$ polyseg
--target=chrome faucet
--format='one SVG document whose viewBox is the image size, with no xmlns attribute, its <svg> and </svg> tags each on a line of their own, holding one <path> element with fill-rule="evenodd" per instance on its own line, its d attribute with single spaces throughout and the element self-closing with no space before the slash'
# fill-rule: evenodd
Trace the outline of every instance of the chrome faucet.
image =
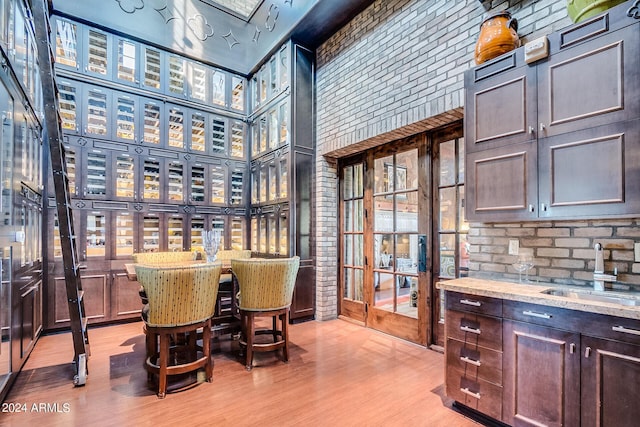
<svg viewBox="0 0 640 427">
<path fill-rule="evenodd" d="M 607 288 L 606 283 L 616 282 L 617 278 L 617 275 L 613 275 L 605 274 L 604 270 L 603 249 L 601 243 L 597 243 L 594 245 L 595 253 L 595 258 L 594 275 L 593 273 L 594 281 L 594 290 L 599 291 L 603 291 Z"/>
</svg>

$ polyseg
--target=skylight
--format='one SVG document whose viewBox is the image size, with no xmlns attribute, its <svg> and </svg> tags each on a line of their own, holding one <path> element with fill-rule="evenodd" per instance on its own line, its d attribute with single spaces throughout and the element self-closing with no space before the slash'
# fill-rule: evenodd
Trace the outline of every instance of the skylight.
<svg viewBox="0 0 640 427">
<path fill-rule="evenodd" d="M 263 0 L 201 0 L 221 9 L 231 13 L 243 19 L 248 21 L 251 17 L 257 8 Z"/>
</svg>

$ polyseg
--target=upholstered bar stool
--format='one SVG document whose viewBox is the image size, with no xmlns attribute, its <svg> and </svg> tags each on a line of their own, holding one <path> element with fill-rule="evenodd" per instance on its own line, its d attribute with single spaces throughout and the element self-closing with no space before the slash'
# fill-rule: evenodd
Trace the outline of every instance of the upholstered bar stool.
<svg viewBox="0 0 640 427">
<path fill-rule="evenodd" d="M 288 329 L 289 315 L 293 292 L 300 263 L 298 256 L 291 258 L 265 259 L 252 258 L 248 259 L 235 259 L 231 260 L 232 270 L 237 279 L 239 287 L 239 308 L 242 332 L 240 343 L 246 350 L 245 366 L 248 371 L 252 369 L 254 352 L 262 352 L 283 350 L 283 361 L 288 362 Z M 255 330 L 255 317 L 272 317 L 272 328 Z M 273 342 L 262 343 L 255 340 L 255 336 L 267 334 L 273 336 Z"/>
<path fill-rule="evenodd" d="M 148 298 L 148 306 L 143 317 L 145 323 L 147 355 L 145 365 L 147 372 L 158 376 L 158 398 L 164 398 L 167 388 L 167 376 L 182 374 L 204 367 L 207 381 L 212 381 L 213 363 L 210 350 L 211 330 L 211 317 L 213 317 L 217 296 L 221 266 L 218 262 L 214 264 L 199 264 L 187 266 L 165 267 L 142 265 L 135 266 L 137 276 Z M 202 346 L 196 346 L 199 328 L 202 328 Z M 172 340 L 172 336 L 183 335 L 187 337 L 184 341 Z"/>
</svg>

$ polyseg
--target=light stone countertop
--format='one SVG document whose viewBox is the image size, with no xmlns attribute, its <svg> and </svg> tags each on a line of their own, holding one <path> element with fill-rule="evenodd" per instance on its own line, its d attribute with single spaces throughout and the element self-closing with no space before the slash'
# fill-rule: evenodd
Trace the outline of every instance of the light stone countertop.
<svg viewBox="0 0 640 427">
<path fill-rule="evenodd" d="M 439 289 L 476 295 L 550 306 L 593 313 L 622 317 L 640 320 L 640 292 L 594 291 L 589 287 L 571 286 L 545 283 L 535 284 L 523 284 L 512 282 L 481 279 L 468 277 L 438 282 L 435 286 Z M 596 301 L 546 294 L 544 292 L 551 289 L 574 290 L 578 292 L 610 297 L 630 298 L 636 300 L 638 305 L 634 306 L 629 306 L 611 302 Z"/>
</svg>

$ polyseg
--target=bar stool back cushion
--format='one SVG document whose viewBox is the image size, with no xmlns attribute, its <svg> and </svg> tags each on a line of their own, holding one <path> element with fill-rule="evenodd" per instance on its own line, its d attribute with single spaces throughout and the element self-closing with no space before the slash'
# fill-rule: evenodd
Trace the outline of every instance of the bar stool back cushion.
<svg viewBox="0 0 640 427">
<path fill-rule="evenodd" d="M 178 252 L 147 252 L 135 253 L 132 255 L 134 263 L 139 264 L 149 264 L 153 265 L 172 264 L 191 261 L 195 260 L 197 253 L 188 251 L 180 251 Z"/>
</svg>

